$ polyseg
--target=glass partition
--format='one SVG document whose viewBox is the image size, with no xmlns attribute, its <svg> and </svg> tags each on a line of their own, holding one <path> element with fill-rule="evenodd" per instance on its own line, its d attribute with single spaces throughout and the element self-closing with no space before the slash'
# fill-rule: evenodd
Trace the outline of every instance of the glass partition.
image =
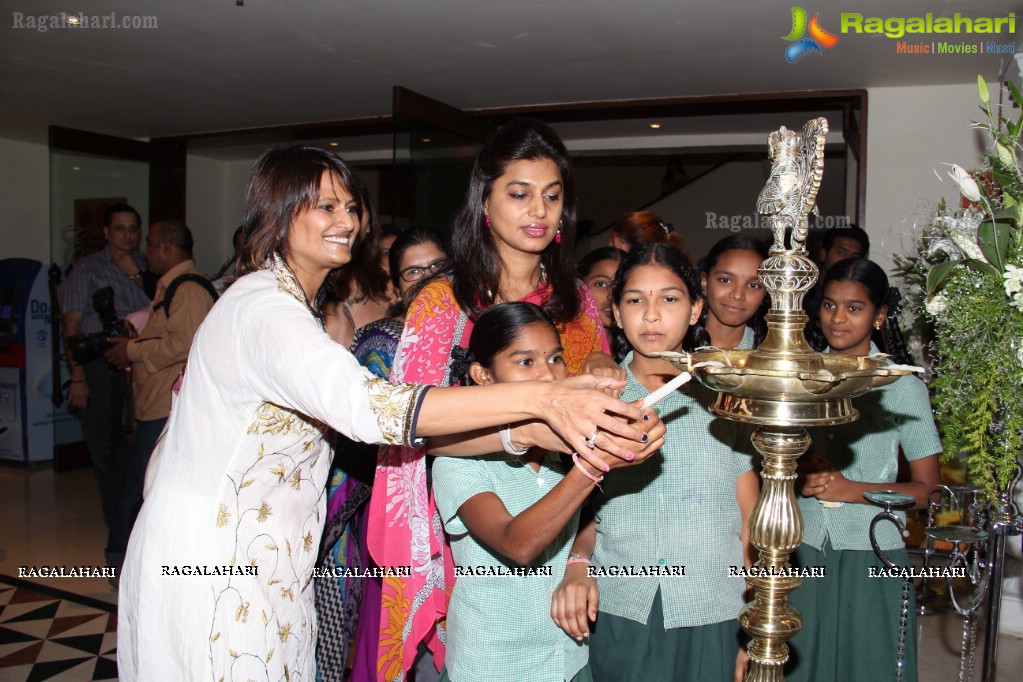
<svg viewBox="0 0 1023 682">
<path fill-rule="evenodd" d="M 102 217 L 107 207 L 116 203 L 126 203 L 136 208 L 141 214 L 143 227 L 148 224 L 149 190 L 149 163 L 55 150 L 50 150 L 51 260 L 64 269 L 80 257 L 96 251 L 103 246 Z"/>
<path fill-rule="evenodd" d="M 443 129 L 407 115 L 394 114 L 394 148 L 391 190 L 384 211 L 383 222 L 391 222 L 404 229 L 413 226 L 431 227 L 445 234 L 449 233 L 451 222 L 464 196 L 475 157 L 482 144 L 468 137 Z"/>
<path fill-rule="evenodd" d="M 150 202 L 150 164 L 144 161 L 130 160 L 50 149 L 50 230 L 51 258 L 61 279 L 76 260 L 105 247 L 102 226 L 104 211 L 113 204 L 127 203 L 140 212 L 143 226 L 147 225 Z M 90 464 L 88 454 L 84 447 L 81 423 L 64 402 L 52 410 L 54 466 L 60 471 Z M 60 380 L 43 382 L 51 395 L 56 391 L 66 394 L 70 379 L 66 363 L 57 359 L 50 366 L 59 368 Z M 54 324 L 54 350 L 61 349 L 59 325 Z"/>
</svg>

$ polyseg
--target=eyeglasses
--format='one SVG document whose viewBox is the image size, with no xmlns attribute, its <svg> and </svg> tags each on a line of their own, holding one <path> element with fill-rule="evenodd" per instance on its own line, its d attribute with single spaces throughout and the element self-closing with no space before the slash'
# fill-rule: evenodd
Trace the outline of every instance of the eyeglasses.
<svg viewBox="0 0 1023 682">
<path fill-rule="evenodd" d="M 399 272 L 399 276 L 401 280 L 407 283 L 414 283 L 441 270 L 447 263 L 447 259 L 440 259 L 426 265 L 420 265 L 414 266 L 404 269 Z"/>
</svg>

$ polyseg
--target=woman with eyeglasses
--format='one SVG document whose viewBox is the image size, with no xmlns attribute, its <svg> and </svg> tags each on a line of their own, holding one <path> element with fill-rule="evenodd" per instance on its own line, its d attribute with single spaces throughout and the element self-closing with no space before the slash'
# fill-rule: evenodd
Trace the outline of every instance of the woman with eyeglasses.
<svg viewBox="0 0 1023 682">
<path fill-rule="evenodd" d="M 334 444 L 335 458 L 327 485 L 327 522 L 322 540 L 319 566 L 341 576 L 315 581 L 317 612 L 322 615 L 317 636 L 317 662 L 321 680 L 342 679 L 352 646 L 358 646 L 360 653 L 355 660 L 354 667 L 369 669 L 376 657 L 375 635 L 379 630 L 381 583 L 379 578 L 353 577 L 333 568 L 376 568 L 366 549 L 367 504 L 372 487 L 377 446 L 358 443 L 339 437 Z M 414 228 L 398 235 L 389 246 L 388 263 L 392 286 L 399 296 L 388 316 L 358 328 L 350 350 L 362 366 L 384 379 L 390 378 L 392 363 L 404 325 L 405 307 L 419 287 L 428 279 L 446 266 L 448 255 L 446 238 L 431 228 Z M 372 633 L 372 637 L 356 637 L 358 632 Z"/>
<path fill-rule="evenodd" d="M 452 381 L 449 366 L 453 348 L 467 346 L 476 319 L 483 312 L 502 302 L 523 301 L 539 305 L 555 322 L 560 335 L 568 374 L 597 373 L 617 377 L 625 373 L 612 360 L 597 304 L 575 272 L 573 253 L 576 225 L 573 170 L 565 146 L 551 127 L 536 119 L 520 118 L 507 123 L 482 147 L 471 172 L 468 190 L 452 228 L 452 270 L 424 285 L 410 302 L 391 377 L 392 381 L 416 380 L 429 385 L 449 385 Z M 382 679 L 394 679 L 415 665 L 417 681 L 435 679 L 444 648 L 442 625 L 447 599 L 446 585 L 454 585 L 452 558 L 428 487 L 425 449 L 389 447 L 382 450 L 370 504 L 369 550 L 380 565 L 412 565 L 411 578 L 384 578 L 380 630 L 373 634 L 380 650 L 369 663 Z M 440 454 L 515 451 L 533 446 L 558 449 L 535 424 L 522 421 L 501 429 L 481 430 L 470 438 L 432 440 L 429 452 Z M 602 430 L 587 442 L 598 449 L 615 441 Z M 434 654 L 436 661 L 429 661 L 424 646 Z"/>
</svg>

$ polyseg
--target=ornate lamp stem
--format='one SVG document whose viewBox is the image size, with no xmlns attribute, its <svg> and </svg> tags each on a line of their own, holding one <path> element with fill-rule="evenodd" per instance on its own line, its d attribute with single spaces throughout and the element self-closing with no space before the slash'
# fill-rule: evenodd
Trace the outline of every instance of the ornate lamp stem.
<svg viewBox="0 0 1023 682">
<path fill-rule="evenodd" d="M 805 429 L 797 427 L 759 426 L 753 436 L 753 445 L 763 458 L 762 491 L 750 521 L 750 541 L 759 551 L 758 568 L 783 574 L 790 566 L 789 557 L 801 542 L 803 531 L 802 517 L 795 498 L 796 462 L 810 445 L 810 437 Z M 803 583 L 800 578 L 781 575 L 761 575 L 747 579 L 755 591 L 755 600 L 745 606 L 739 617 L 740 624 L 753 639 L 747 648 L 752 663 L 745 682 L 784 681 L 783 667 L 788 658 L 787 640 L 800 631 L 802 622 L 797 612 L 788 602 L 788 593 Z"/>
<path fill-rule="evenodd" d="M 799 632 L 803 622 L 788 601 L 788 594 L 803 582 L 789 573 L 789 557 L 802 541 L 803 522 L 795 497 L 796 464 L 799 457 L 810 447 L 810 437 L 805 427 L 848 423 L 859 417 L 850 399 L 911 372 L 909 368 L 889 367 L 882 358 L 818 354 L 808 345 L 803 331 L 808 318 L 802 310 L 803 298 L 817 279 L 817 267 L 806 257 L 807 215 L 815 210 L 815 197 L 821 181 L 827 120 L 818 117 L 807 122 L 799 134 L 782 127 L 769 136 L 772 173 L 758 199 L 757 212 L 771 217 L 774 245 L 758 272 L 773 302 L 767 317 L 768 335 L 755 351 L 703 348 L 688 355 L 662 353 L 665 358 L 719 394 L 711 412 L 723 418 L 757 425 L 752 441 L 763 460 L 761 494 L 750 520 L 750 541 L 759 551 L 756 576 L 748 578 L 756 597 L 739 614 L 740 625 L 753 637 L 747 649 L 752 663 L 745 682 L 782 682 L 789 649 L 786 641 Z M 785 244 L 789 233 L 791 246 Z"/>
</svg>

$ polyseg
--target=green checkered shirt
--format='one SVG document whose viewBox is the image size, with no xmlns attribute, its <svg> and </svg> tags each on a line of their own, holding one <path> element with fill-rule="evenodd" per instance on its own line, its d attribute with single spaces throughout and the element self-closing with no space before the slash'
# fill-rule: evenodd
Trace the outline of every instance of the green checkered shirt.
<svg viewBox="0 0 1023 682">
<path fill-rule="evenodd" d="M 942 448 L 932 414 L 928 392 L 925 383 L 915 376 L 905 376 L 890 384 L 871 391 L 852 401 L 861 414 L 857 421 L 842 425 L 809 429 L 812 440 L 811 447 L 829 460 L 849 481 L 878 482 L 878 489 L 883 489 L 886 482 L 895 482 L 898 471 L 898 455 L 900 444 L 908 461 L 940 453 Z M 821 551 L 827 538 L 836 550 L 871 550 L 869 539 L 869 523 L 881 509 L 871 504 L 846 503 L 837 508 L 824 508 L 817 499 L 800 496 L 798 501 L 804 522 L 804 543 Z M 903 541 L 893 523 L 880 523 L 875 531 L 881 549 L 895 549 L 903 547 Z M 871 343 L 871 354 L 879 350 Z M 900 517 L 905 518 L 904 512 L 897 512 Z"/>
<path fill-rule="evenodd" d="M 745 326 L 742 338 L 738 346 L 736 346 L 736 350 L 752 350 L 753 348 L 754 337 L 755 333 L 753 327 Z"/>
<path fill-rule="evenodd" d="M 744 579 L 729 576 L 729 567 L 742 567 L 744 559 L 741 538 L 741 516 L 736 497 L 736 478 L 752 469 L 751 457 L 739 451 L 750 429 L 714 416 L 707 411 L 717 395 L 693 380 L 657 405 L 667 429 L 665 444 L 657 454 L 641 465 L 614 470 L 606 476 L 603 495 L 596 493 L 597 537 L 593 560 L 598 567 L 685 566 L 685 576 L 598 576 L 600 610 L 646 624 L 658 588 L 661 593 L 665 628 L 690 627 L 736 619 L 743 602 Z M 628 369 L 633 357 L 631 352 L 621 364 L 627 371 L 627 385 L 621 398 L 629 402 L 649 394 Z"/>
<path fill-rule="evenodd" d="M 516 576 L 464 575 L 457 577 L 448 609 L 446 667 L 451 682 L 501 681 L 560 682 L 571 679 L 588 663 L 588 645 L 578 643 L 554 624 L 550 612 L 553 592 L 563 578 L 570 549 L 578 529 L 578 510 L 563 530 L 528 567 L 550 567 L 551 576 L 532 575 Z M 565 476 L 565 467 L 556 454 L 547 454 L 538 473 L 519 458 L 500 453 L 476 457 L 437 457 L 433 466 L 433 484 L 437 506 L 449 537 L 456 567 L 515 567 L 514 563 L 490 550 L 471 535 L 457 512 L 463 503 L 479 493 L 494 492 L 514 517 L 542 499 Z"/>
</svg>

